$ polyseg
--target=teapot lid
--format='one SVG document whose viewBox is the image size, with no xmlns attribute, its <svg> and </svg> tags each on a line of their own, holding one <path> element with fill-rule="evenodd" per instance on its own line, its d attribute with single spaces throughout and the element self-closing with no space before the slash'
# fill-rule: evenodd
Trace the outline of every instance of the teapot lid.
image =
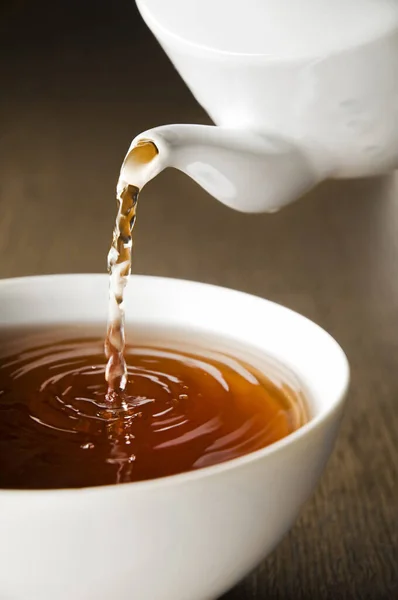
<svg viewBox="0 0 398 600">
<path fill-rule="evenodd" d="M 231 54 L 262 55 L 281 58 L 296 58 L 325 55 L 352 46 L 365 43 L 398 27 L 398 2 L 394 0 L 136 0 L 141 13 L 155 34 L 171 37 L 202 49 Z"/>
</svg>

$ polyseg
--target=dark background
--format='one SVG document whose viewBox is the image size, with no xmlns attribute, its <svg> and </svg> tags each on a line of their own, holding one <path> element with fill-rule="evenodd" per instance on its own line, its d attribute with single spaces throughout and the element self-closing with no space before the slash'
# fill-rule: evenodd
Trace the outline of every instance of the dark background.
<svg viewBox="0 0 398 600">
<path fill-rule="evenodd" d="M 327 183 L 277 215 L 241 215 L 221 206 L 181 173 L 169 170 L 148 185 L 140 203 L 138 223 L 135 232 L 135 272 L 195 279 L 241 289 L 280 302 L 308 316 L 330 331 L 346 349 L 352 368 L 352 384 L 345 418 L 336 450 L 314 498 L 308 503 L 298 523 L 275 552 L 251 577 L 225 596 L 225 600 L 287 598 L 327 598 L 390 599 L 398 597 L 398 237 L 398 182 L 393 176 L 372 180 Z M 0 277 L 59 272 L 104 272 L 115 214 L 114 189 L 120 165 L 131 139 L 143 129 L 169 122 L 208 122 L 207 116 L 196 103 L 138 15 L 132 0 L 57 0 L 49 1 L 0 0 Z"/>
</svg>

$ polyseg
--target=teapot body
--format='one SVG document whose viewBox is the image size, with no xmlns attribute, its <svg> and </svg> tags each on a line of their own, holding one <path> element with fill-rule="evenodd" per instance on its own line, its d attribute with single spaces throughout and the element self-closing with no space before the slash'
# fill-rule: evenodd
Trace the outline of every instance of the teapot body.
<svg viewBox="0 0 398 600">
<path fill-rule="evenodd" d="M 378 13 L 376 0 L 365 0 L 362 30 L 354 13 L 347 14 L 345 20 L 352 18 L 353 35 L 342 35 L 335 31 L 333 45 L 326 46 L 321 39 L 313 40 L 311 47 L 274 54 L 211 47 L 180 35 L 165 26 L 156 12 L 160 0 L 136 0 L 142 15 L 163 48 L 195 97 L 216 125 L 281 136 L 307 151 L 321 154 L 326 164 L 329 177 L 359 177 L 376 175 L 398 167 L 398 4 L 389 0 L 378 0 L 390 13 Z M 295 0 L 296 5 L 307 9 L 307 15 L 325 0 Z M 276 0 L 268 0 L 262 5 L 275 7 Z M 337 2 L 332 5 L 343 10 L 344 4 Z M 345 24 L 346 33 L 350 34 L 350 22 Z M 192 7 L 201 7 L 200 3 L 192 2 Z M 338 22 L 330 16 L 331 26 Z M 283 4 L 289 4 L 288 0 L 278 0 Z M 181 6 L 178 0 L 171 2 Z M 329 10 L 333 13 L 333 8 L 329 3 Z M 336 18 L 345 16 L 336 13 Z"/>
</svg>

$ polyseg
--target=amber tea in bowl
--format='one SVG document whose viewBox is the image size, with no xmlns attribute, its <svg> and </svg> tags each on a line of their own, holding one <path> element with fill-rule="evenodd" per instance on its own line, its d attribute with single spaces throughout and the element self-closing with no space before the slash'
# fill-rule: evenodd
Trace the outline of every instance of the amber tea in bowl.
<svg viewBox="0 0 398 600">
<path fill-rule="evenodd" d="M 108 279 L 105 275 L 29 277 L 0 282 L 0 565 L 0 598 L 6 600 L 130 600 L 134 598 L 157 600 L 206 600 L 218 597 L 240 579 L 274 548 L 292 524 L 316 484 L 331 451 L 340 419 L 349 376 L 346 358 L 337 343 L 318 326 L 286 308 L 246 294 L 188 281 L 133 276 L 126 292 L 128 383 L 117 404 L 109 401 L 104 376 L 103 335 L 97 324 L 106 322 Z"/>
<path fill-rule="evenodd" d="M 193 331 L 148 330 L 136 328 L 126 336 L 134 342 L 126 347 L 125 355 L 128 366 L 128 382 L 124 391 L 109 398 L 105 378 L 105 364 L 103 348 L 103 327 L 80 328 L 47 326 L 29 330 L 9 328 L 0 331 L 0 489 L 28 489 L 71 488 L 126 483 L 162 477 L 206 467 L 239 457 L 272 444 L 301 427 L 307 420 L 307 409 L 303 395 L 296 382 L 296 388 L 275 383 L 264 373 L 273 371 L 266 357 L 256 356 L 261 370 L 221 352 L 209 351 L 220 345 L 220 341 Z"/>
</svg>

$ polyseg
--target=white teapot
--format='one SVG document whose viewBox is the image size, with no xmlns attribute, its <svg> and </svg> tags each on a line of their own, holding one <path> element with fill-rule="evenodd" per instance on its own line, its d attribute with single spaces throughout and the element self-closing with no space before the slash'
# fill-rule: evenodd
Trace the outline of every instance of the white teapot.
<svg viewBox="0 0 398 600">
<path fill-rule="evenodd" d="M 382 174 L 398 167 L 398 0 L 136 0 L 142 16 L 198 101 L 202 105 L 216 125 L 166 125 L 146 131 L 133 140 L 121 171 L 122 179 L 140 187 L 166 167 L 174 167 L 189 175 L 208 192 L 226 205 L 245 212 L 272 212 L 291 202 L 323 179 L 361 177 Z M 137 168 L 134 150 L 138 142 L 151 140 L 160 152 L 146 166 Z"/>
</svg>

